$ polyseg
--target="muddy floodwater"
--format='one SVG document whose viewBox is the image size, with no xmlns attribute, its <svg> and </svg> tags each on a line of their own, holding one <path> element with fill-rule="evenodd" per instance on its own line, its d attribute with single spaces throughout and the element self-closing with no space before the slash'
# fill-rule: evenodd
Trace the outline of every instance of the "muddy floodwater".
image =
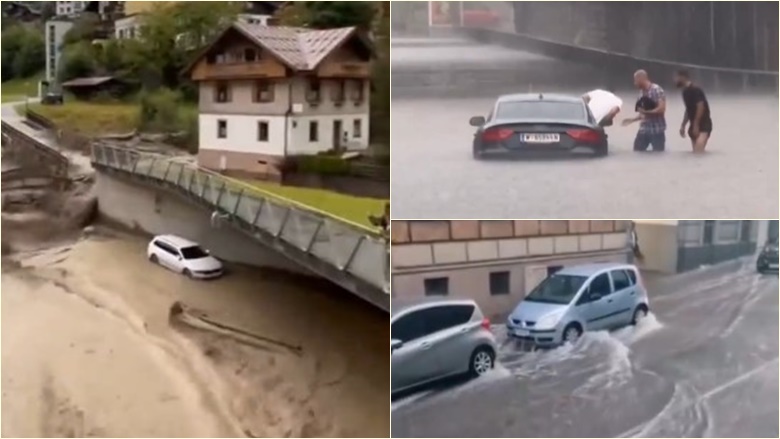
<svg viewBox="0 0 780 439">
<path fill-rule="evenodd" d="M 2 436 L 11 437 L 367 437 L 389 435 L 389 366 L 386 341 L 389 337 L 388 316 L 329 284 L 256 269 L 235 268 L 224 278 L 209 282 L 192 281 L 149 263 L 145 257 L 145 239 L 110 231 L 41 249 L 24 249 L 4 258 L 2 280 Z M 300 354 L 270 345 L 249 346 L 210 331 L 170 326 L 169 309 L 176 300 L 207 313 L 210 318 L 283 343 L 301 347 Z"/>
</svg>

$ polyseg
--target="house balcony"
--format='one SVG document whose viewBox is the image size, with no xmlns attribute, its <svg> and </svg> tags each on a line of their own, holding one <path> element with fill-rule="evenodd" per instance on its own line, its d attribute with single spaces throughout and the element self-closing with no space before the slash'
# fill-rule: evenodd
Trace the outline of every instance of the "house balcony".
<svg viewBox="0 0 780 439">
<path fill-rule="evenodd" d="M 237 63 L 227 63 L 211 64 L 201 61 L 194 69 L 192 75 L 192 79 L 196 81 L 211 80 L 257 79 L 272 78 L 282 78 L 286 77 L 286 68 L 280 64 L 271 62 Z"/>
<path fill-rule="evenodd" d="M 333 62 L 325 64 L 318 69 L 317 73 L 317 77 L 321 78 L 342 79 L 368 79 L 371 75 L 371 62 Z"/>
</svg>

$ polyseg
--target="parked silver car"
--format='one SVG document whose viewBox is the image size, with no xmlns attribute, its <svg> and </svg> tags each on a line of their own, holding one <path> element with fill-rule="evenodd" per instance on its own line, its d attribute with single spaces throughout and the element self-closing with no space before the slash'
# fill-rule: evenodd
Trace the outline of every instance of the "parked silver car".
<svg viewBox="0 0 780 439">
<path fill-rule="evenodd" d="M 649 306 L 646 289 L 643 285 L 639 271 L 635 266 L 626 264 L 602 263 L 566 267 L 548 277 L 535 288 L 511 313 L 506 323 L 509 335 L 539 347 L 551 347 L 566 342 L 574 342 L 586 331 L 604 330 L 637 323 L 649 313 Z"/>
<path fill-rule="evenodd" d="M 471 300 L 442 300 L 401 303 L 398 299 L 394 299 L 391 306 L 391 358 L 392 392 L 394 393 L 447 377 L 465 374 L 476 376 L 482 375 L 493 369 L 497 350 L 495 339 L 490 328 L 490 321 L 484 317 L 477 304 Z"/>
</svg>

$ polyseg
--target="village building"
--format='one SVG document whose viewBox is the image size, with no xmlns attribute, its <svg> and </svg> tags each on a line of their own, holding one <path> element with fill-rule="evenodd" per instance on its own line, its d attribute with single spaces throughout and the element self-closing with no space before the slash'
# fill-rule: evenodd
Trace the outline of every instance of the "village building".
<svg viewBox="0 0 780 439">
<path fill-rule="evenodd" d="M 636 222 L 637 237 L 643 257 L 637 264 L 644 270 L 668 274 L 678 273 L 754 254 L 765 242 L 778 239 L 778 220 L 641 220 Z"/>
<path fill-rule="evenodd" d="M 566 265 L 603 262 L 628 262 L 630 257 L 628 242 L 628 222 L 605 220 L 594 221 L 534 220 L 512 221 L 396 221 L 392 221 L 392 297 L 416 299 L 428 297 L 467 298 L 476 300 L 485 314 L 493 320 L 503 320 L 522 299 L 546 277 Z"/>
<path fill-rule="evenodd" d="M 373 50 L 370 41 L 354 27 L 325 30 L 269 26 L 238 20 L 223 32 L 187 67 L 186 72 L 199 86 L 199 165 L 219 171 L 249 175 L 278 175 L 284 157 L 294 155 L 311 155 L 335 149 L 361 150 L 368 147 L 370 78 Z"/>
</svg>

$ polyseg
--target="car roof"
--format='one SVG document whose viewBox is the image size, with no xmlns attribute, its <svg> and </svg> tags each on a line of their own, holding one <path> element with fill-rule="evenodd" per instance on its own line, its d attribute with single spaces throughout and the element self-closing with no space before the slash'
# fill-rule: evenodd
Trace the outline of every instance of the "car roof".
<svg viewBox="0 0 780 439">
<path fill-rule="evenodd" d="M 403 298 L 393 298 L 391 302 L 391 315 L 394 316 L 405 312 L 412 309 L 420 309 L 442 305 L 471 305 L 478 307 L 476 303 L 473 299 L 451 299 L 436 297 L 426 297 L 424 298 L 409 299 Z"/>
<path fill-rule="evenodd" d="M 584 102 L 581 97 L 561 94 L 535 93 L 520 93 L 516 94 L 508 94 L 499 96 L 497 103 L 510 102 L 537 101 L 576 103 L 580 103 L 584 105 Z"/>
<path fill-rule="evenodd" d="M 596 263 L 567 266 L 556 272 L 556 274 L 578 276 L 591 276 L 605 270 L 612 269 L 631 269 L 636 271 L 636 266 L 629 264 L 608 262 L 606 263 Z"/>
<path fill-rule="evenodd" d="M 181 237 L 175 235 L 167 234 L 165 235 L 161 235 L 155 236 L 154 240 L 160 240 L 165 242 L 176 247 L 181 248 L 193 246 L 198 246 L 199 244 Z"/>
</svg>

